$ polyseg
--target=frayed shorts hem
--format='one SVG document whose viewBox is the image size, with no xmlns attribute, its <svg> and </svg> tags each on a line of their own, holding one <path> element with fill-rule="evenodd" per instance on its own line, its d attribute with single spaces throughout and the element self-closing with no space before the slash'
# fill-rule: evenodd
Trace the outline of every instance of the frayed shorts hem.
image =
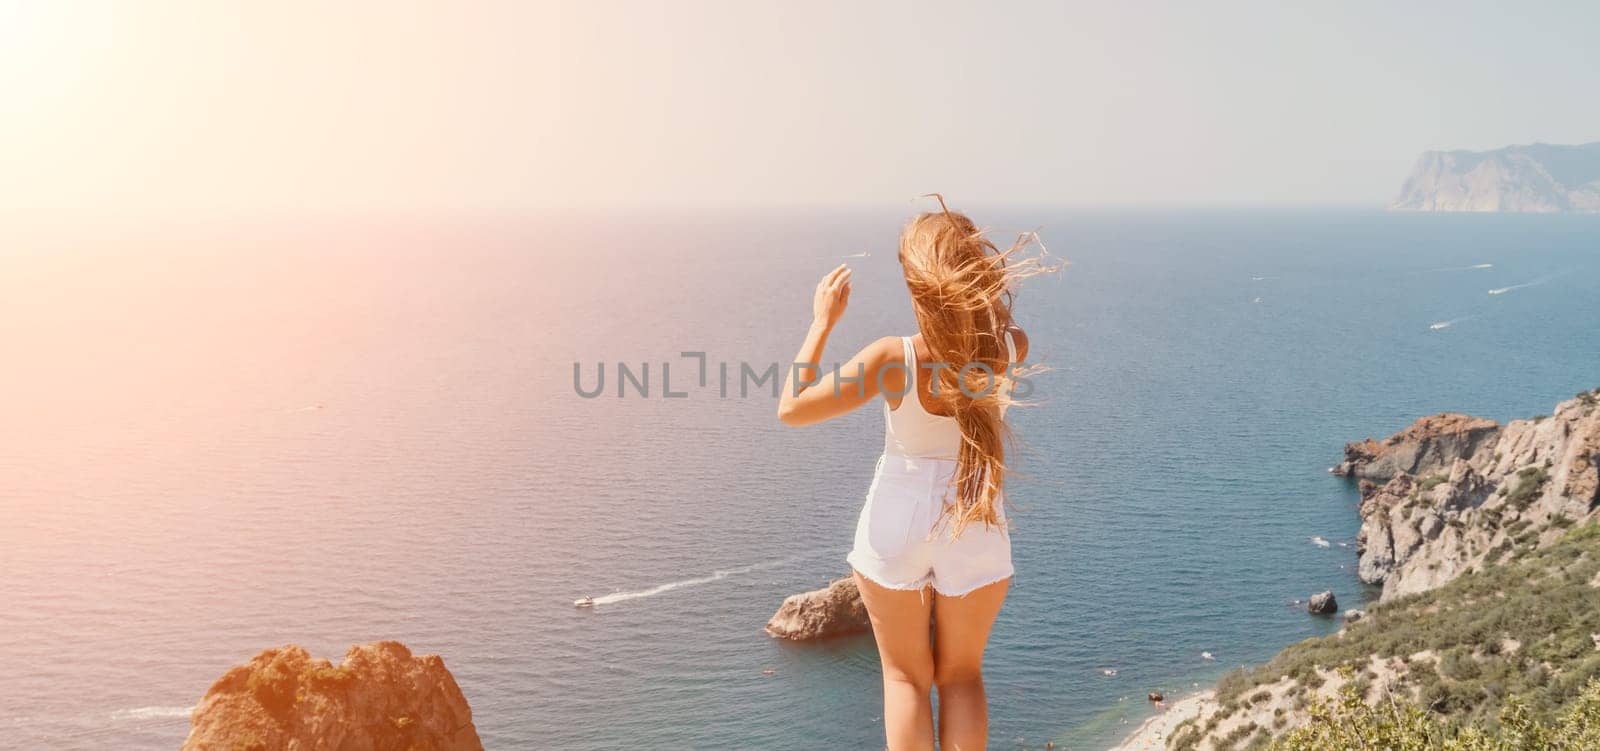
<svg viewBox="0 0 1600 751">
<path fill-rule="evenodd" d="M 924 576 L 917 581 L 909 584 L 897 584 L 886 581 L 879 576 L 871 572 L 870 567 L 857 560 L 853 554 L 846 559 L 856 573 L 880 587 L 893 590 L 904 591 L 919 591 L 931 584 L 931 576 Z"/>
<path fill-rule="evenodd" d="M 919 591 L 930 587 L 941 596 L 950 597 L 963 597 L 977 590 L 1012 578 L 1015 572 L 1013 567 L 1007 566 L 1003 572 L 969 586 L 955 587 L 940 586 L 936 581 L 935 575 L 931 572 L 909 583 L 898 583 L 887 580 L 875 572 L 875 567 L 868 561 L 853 553 L 846 558 L 853 571 L 882 588 L 899 591 Z M 884 563 L 879 561 L 879 568 Z"/>
<path fill-rule="evenodd" d="M 946 597 L 963 597 L 985 587 L 1010 579 L 1014 576 L 1014 570 L 1008 570 L 1006 573 L 988 580 L 969 587 L 960 591 L 946 591 L 934 584 L 933 589 L 940 595 Z"/>
</svg>

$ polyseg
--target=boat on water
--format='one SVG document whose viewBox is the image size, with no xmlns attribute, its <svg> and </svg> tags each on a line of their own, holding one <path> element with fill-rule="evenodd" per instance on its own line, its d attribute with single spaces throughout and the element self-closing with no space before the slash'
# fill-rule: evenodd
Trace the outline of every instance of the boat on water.
<svg viewBox="0 0 1600 751">
<path fill-rule="evenodd" d="M 585 596 L 578 599 L 573 603 L 576 608 L 593 608 L 595 604 L 593 597 Z"/>
</svg>

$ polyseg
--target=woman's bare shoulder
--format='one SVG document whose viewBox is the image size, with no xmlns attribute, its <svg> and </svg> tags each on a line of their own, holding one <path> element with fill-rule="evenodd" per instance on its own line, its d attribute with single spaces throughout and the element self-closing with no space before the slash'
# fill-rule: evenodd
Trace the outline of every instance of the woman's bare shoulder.
<svg viewBox="0 0 1600 751">
<path fill-rule="evenodd" d="M 892 377 L 893 372 L 900 369 L 893 366 L 901 366 L 906 364 L 902 338 L 898 336 L 884 336 L 873 341 L 865 346 L 858 355 L 858 360 L 865 367 L 867 374 L 876 376 L 880 373 L 886 373 Z"/>
<path fill-rule="evenodd" d="M 882 364 L 904 362 L 904 351 L 902 343 L 904 337 L 898 336 L 882 336 L 867 346 L 866 351 L 874 355 L 873 359 Z"/>
</svg>

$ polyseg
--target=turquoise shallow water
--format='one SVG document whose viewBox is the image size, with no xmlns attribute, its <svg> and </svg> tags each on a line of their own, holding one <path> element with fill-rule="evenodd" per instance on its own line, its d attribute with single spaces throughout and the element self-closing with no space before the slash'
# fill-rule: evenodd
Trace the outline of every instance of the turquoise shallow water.
<svg viewBox="0 0 1600 751">
<path fill-rule="evenodd" d="M 789 359 L 806 325 L 813 278 L 853 253 L 857 288 L 829 355 L 912 329 L 892 249 L 900 212 L 548 218 L 513 222 L 195 226 L 15 234 L 0 261 L 6 368 L 0 375 L 0 568 L 5 572 L 0 624 L 0 747 L 171 749 L 185 736 L 185 711 L 225 669 L 267 646 L 294 641 L 334 658 L 351 643 L 391 637 L 444 657 L 469 698 L 490 748 L 878 748 L 881 710 L 870 637 L 801 646 L 773 642 L 759 629 L 783 597 L 837 577 L 882 435 L 877 408 L 803 431 L 779 426 L 769 397 L 718 398 L 715 365 Z M 1015 499 L 1017 581 L 993 636 L 987 664 L 995 747 L 1103 749 L 1146 715 L 1145 691 L 1181 692 L 1334 626 L 1288 604 L 1326 588 L 1348 606 L 1366 596 L 1353 574 L 1354 489 L 1326 473 L 1345 441 L 1395 431 L 1420 414 L 1457 409 L 1500 419 L 1532 415 L 1600 380 L 1599 217 L 1395 215 L 1358 210 L 1066 212 L 1015 208 L 973 213 L 996 228 L 1034 229 L 1073 266 L 1023 289 L 1017 313 L 1051 372 L 1037 379 L 1039 406 L 1013 414 L 1025 445 Z M 578 398 L 571 367 L 622 362 L 671 362 L 675 398 Z M 699 388 L 686 350 L 707 352 L 712 382 Z M 612 597 L 593 612 L 570 607 L 581 594 Z"/>
</svg>

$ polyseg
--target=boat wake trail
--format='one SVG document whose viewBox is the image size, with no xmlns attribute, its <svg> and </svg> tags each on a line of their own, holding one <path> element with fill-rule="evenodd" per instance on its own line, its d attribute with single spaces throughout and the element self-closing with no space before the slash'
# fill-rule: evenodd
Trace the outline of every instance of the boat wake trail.
<svg viewBox="0 0 1600 751">
<path fill-rule="evenodd" d="M 119 710 L 112 713 L 110 718 L 114 721 L 135 721 L 139 720 L 189 718 L 193 711 L 194 707 L 150 706 Z"/>
<path fill-rule="evenodd" d="M 1464 317 L 1437 322 L 1429 325 L 1430 330 L 1439 330 L 1446 329 L 1458 323 L 1474 318 L 1475 316 L 1464 316 Z"/>
<path fill-rule="evenodd" d="M 593 605 L 608 605 L 638 599 L 643 599 L 678 589 L 711 583 L 734 576 L 772 568 L 798 561 L 798 556 L 784 559 L 753 564 L 743 567 L 716 571 L 709 575 L 666 583 L 647 589 L 628 592 L 617 592 L 593 598 Z"/>
<path fill-rule="evenodd" d="M 1493 263 L 1482 263 L 1468 266 L 1440 268 L 1431 270 L 1435 273 L 1456 272 L 1463 271 L 1480 270 L 1493 268 Z"/>
<path fill-rule="evenodd" d="M 1487 290 L 1489 295 L 1501 295 L 1514 290 L 1536 286 L 1548 282 L 1551 277 L 1546 277 L 1534 281 L 1501 288 Z"/>
</svg>

